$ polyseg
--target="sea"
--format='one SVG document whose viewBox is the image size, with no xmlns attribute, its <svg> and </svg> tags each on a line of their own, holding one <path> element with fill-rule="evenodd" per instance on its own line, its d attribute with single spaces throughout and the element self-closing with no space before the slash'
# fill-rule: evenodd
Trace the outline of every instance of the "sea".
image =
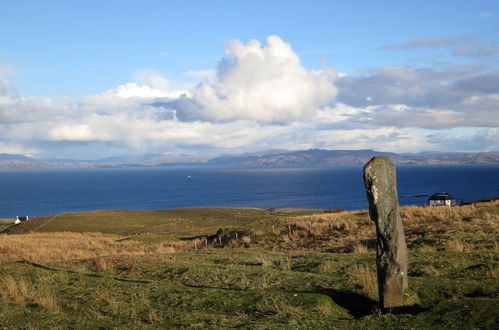
<svg viewBox="0 0 499 330">
<path fill-rule="evenodd" d="M 73 169 L 19 170 L 0 170 L 0 218 L 14 218 L 18 215 L 35 216 L 103 209 L 126 209 L 130 210 L 161 209 L 214 206 L 219 207 L 295 208 L 330 209 L 366 209 L 368 204 L 363 184 L 361 166 L 337 166 L 324 168 L 223 168 L 183 167 L 127 168 Z M 397 185 L 400 205 L 424 205 L 431 194 L 438 192 L 448 192 L 456 198 L 458 203 L 499 196 L 499 165 L 399 165 L 397 169 Z"/>
</svg>

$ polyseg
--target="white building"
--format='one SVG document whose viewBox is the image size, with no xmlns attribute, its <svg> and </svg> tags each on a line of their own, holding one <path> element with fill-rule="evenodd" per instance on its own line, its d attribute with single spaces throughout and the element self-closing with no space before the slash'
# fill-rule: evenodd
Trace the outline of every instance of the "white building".
<svg viewBox="0 0 499 330">
<path fill-rule="evenodd" d="M 15 222 L 13 223 L 17 224 L 21 223 L 21 222 L 29 220 L 29 216 L 17 216 Z"/>
<path fill-rule="evenodd" d="M 456 205 L 456 200 L 452 195 L 448 193 L 443 192 L 441 193 L 436 193 L 429 197 L 428 201 L 428 205 L 431 206 L 452 206 Z"/>
</svg>

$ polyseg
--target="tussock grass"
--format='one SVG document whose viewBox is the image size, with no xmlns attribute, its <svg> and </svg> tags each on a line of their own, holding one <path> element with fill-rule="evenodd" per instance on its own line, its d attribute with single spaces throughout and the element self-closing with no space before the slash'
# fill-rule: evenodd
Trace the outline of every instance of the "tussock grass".
<svg viewBox="0 0 499 330">
<path fill-rule="evenodd" d="M 373 267 L 363 264 L 353 264 L 352 266 L 348 267 L 346 271 L 348 275 L 352 276 L 356 281 L 361 290 L 365 295 L 370 296 L 376 296 L 378 287 L 377 277 L 376 272 Z"/>
<path fill-rule="evenodd" d="M 38 305 L 49 312 L 56 313 L 60 312 L 60 307 L 57 301 L 56 295 L 55 295 L 54 291 L 49 289 L 44 288 L 40 290 L 39 290 L 37 294 L 33 298 L 34 303 Z"/>
<path fill-rule="evenodd" d="M 0 285 L 0 302 L 22 306 L 29 304 L 34 304 L 51 313 L 58 313 L 60 309 L 54 290 L 47 286 L 44 278 L 41 278 L 35 283 L 28 282 L 25 278 L 15 278 L 9 275 L 2 278 Z"/>
<path fill-rule="evenodd" d="M 345 211 L 335 213 L 295 215 L 284 213 L 262 227 L 256 222 L 254 226 L 241 231 L 235 227 L 223 231 L 225 236 L 218 236 L 209 240 L 201 237 L 179 241 L 171 231 L 169 235 L 153 234 L 144 234 L 126 237 L 122 235 L 107 233 L 52 232 L 17 235 L 3 235 L 0 241 L 0 262 L 12 260 L 24 260 L 35 262 L 65 261 L 79 259 L 95 259 L 94 270 L 100 272 L 106 272 L 114 267 L 111 260 L 101 257 L 108 256 L 164 254 L 170 254 L 175 252 L 208 248 L 229 248 L 259 246 L 279 251 L 288 251 L 289 255 L 298 255 L 313 251 L 319 251 L 366 254 L 375 252 L 375 227 L 369 216 L 367 211 Z M 409 249 L 413 251 L 427 252 L 442 251 L 468 252 L 480 250 L 498 250 L 499 232 L 499 201 L 455 207 L 402 207 L 401 213 Z M 200 210 L 196 210 L 195 217 L 204 213 Z M 241 217 L 247 220 L 248 215 L 240 213 Z M 237 209 L 233 209 L 230 214 L 237 215 Z M 214 232 L 202 232 L 207 237 Z M 234 232 L 240 232 L 236 240 Z M 247 212 L 255 212 L 262 212 L 251 209 Z M 89 227 L 88 222 L 80 225 Z M 213 217 L 213 209 L 208 214 Z M 78 214 L 81 222 L 83 214 Z M 261 264 L 269 264 L 264 259 Z M 177 210 L 178 214 L 186 214 Z M 281 261 L 281 266 L 287 264 Z"/>
<path fill-rule="evenodd" d="M 363 224 L 356 216 L 356 212 L 340 212 L 340 213 L 313 215 L 304 216 L 295 221 L 294 224 L 298 230 L 305 231 L 309 234 L 316 236 L 334 232 L 339 232 L 347 234 L 351 234 L 356 233 L 359 227 Z"/>
<path fill-rule="evenodd" d="M 293 306 L 286 302 L 280 299 L 274 297 L 270 297 L 265 299 L 257 304 L 257 310 L 264 315 L 267 315 L 275 317 L 281 317 L 300 316 L 304 315 L 303 310 L 298 307 Z"/>
<path fill-rule="evenodd" d="M 10 275 L 3 278 L 2 277 L 0 290 L 0 296 L 4 302 L 11 303 L 19 305 L 24 305 L 27 301 L 29 297 L 28 292 L 29 291 L 27 283 L 22 278 L 17 280 L 16 280 Z"/>
<path fill-rule="evenodd" d="M 439 276 L 440 274 L 440 270 L 432 264 L 422 265 L 421 269 L 424 273 L 430 276 Z"/>
<path fill-rule="evenodd" d="M 138 241 L 123 239 L 123 237 L 117 235 L 97 233 L 80 233 L 62 232 L 60 233 L 33 233 L 21 235 L 4 235 L 0 241 L 0 262 L 15 260 L 24 260 L 32 262 L 39 262 L 60 261 L 78 259 L 86 259 L 106 256 L 125 255 L 166 254 L 181 250 L 189 249 L 192 242 L 181 242 L 177 241 L 168 243 L 146 244 Z M 102 259 L 97 267 L 101 269 L 107 268 Z"/>
<path fill-rule="evenodd" d="M 464 252 L 469 252 L 473 249 L 472 248 L 470 245 L 463 241 L 458 239 L 451 239 L 446 242 L 446 249 L 447 251 Z"/>
<path fill-rule="evenodd" d="M 499 236 L 499 201 L 492 201 L 463 206 L 449 207 L 428 207 L 410 206 L 400 208 L 407 242 L 410 250 L 425 252 L 445 250 L 449 251 L 466 252 L 477 250 L 497 250 Z M 330 214 L 317 214 L 291 218 L 287 219 L 286 225 L 294 229 L 288 239 L 284 238 L 282 247 L 288 246 L 293 249 L 297 248 L 301 242 L 301 248 L 305 247 L 309 249 L 335 252 L 364 253 L 374 253 L 376 236 L 374 223 L 369 219 L 368 211 L 346 211 Z"/>
<path fill-rule="evenodd" d="M 367 244 L 358 243 L 353 246 L 353 253 L 371 253 L 375 252 L 374 250 L 369 248 L 367 245 Z"/>
</svg>

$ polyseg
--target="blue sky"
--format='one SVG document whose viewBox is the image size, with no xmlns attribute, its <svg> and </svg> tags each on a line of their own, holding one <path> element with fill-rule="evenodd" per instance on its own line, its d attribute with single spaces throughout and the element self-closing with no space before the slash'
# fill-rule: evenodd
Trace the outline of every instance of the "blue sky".
<svg viewBox="0 0 499 330">
<path fill-rule="evenodd" d="M 214 153 L 249 151 L 270 148 L 296 149 L 314 147 L 334 149 L 353 149 L 370 148 L 401 152 L 415 152 L 425 150 L 456 151 L 498 151 L 499 83 L 498 62 L 499 48 L 499 1 L 278 1 L 20 1 L 0 2 L 0 107 L 0 152 L 22 153 L 40 157 L 96 158 L 103 156 L 149 152 Z M 12 131 L 14 126 L 37 131 L 22 137 Z M 251 45 L 251 40 L 258 40 L 260 45 Z"/>
</svg>

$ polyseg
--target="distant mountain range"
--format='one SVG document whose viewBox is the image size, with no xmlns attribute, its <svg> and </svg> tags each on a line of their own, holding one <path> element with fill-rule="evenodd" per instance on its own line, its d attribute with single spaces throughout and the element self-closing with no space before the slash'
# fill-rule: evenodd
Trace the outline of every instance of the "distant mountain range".
<svg viewBox="0 0 499 330">
<path fill-rule="evenodd" d="M 189 166 L 238 167 L 300 167 L 346 165 L 362 165 L 375 156 L 389 156 L 395 164 L 499 164 L 499 152 L 462 153 L 450 152 L 428 152 L 412 154 L 400 154 L 370 150 L 334 150 L 310 149 L 298 151 L 278 150 L 268 150 L 259 152 L 236 154 L 212 155 L 153 154 L 113 157 L 98 160 L 88 161 L 65 159 L 48 159 L 40 160 L 17 154 L 0 154 L 0 168 L 8 169 L 29 168 L 88 168 L 111 167 L 149 167 L 183 165 Z"/>
</svg>

